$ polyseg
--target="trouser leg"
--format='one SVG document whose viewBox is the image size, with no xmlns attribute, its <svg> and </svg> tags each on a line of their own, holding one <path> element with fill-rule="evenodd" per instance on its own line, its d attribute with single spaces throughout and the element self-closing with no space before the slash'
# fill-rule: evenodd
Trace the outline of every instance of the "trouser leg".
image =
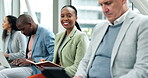
<svg viewBox="0 0 148 78">
<path fill-rule="evenodd" d="M 17 68 L 12 68 L 4 69 L 0 71 L 0 78 L 25 78 L 32 75 L 33 69 L 32 71 L 32 67 L 15 67 Z"/>
</svg>

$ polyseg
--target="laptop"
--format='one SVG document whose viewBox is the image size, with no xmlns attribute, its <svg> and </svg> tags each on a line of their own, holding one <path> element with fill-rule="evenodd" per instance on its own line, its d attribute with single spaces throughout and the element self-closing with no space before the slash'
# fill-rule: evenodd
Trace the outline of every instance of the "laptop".
<svg viewBox="0 0 148 78">
<path fill-rule="evenodd" d="M 0 51 L 0 61 L 1 65 L 7 68 L 11 68 L 11 67 L 4 55 L 3 52 Z"/>
<path fill-rule="evenodd" d="M 44 67 L 44 70 L 42 72 L 43 75 L 48 78 L 72 78 L 65 72 L 64 68 L 60 67 Z"/>
</svg>

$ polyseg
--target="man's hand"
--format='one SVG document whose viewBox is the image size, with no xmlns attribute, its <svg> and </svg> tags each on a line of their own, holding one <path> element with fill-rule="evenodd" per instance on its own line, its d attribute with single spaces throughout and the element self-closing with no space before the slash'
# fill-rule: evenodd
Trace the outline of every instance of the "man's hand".
<svg viewBox="0 0 148 78">
<path fill-rule="evenodd" d="M 72 78 L 82 78 L 82 76 L 75 76 Z"/>
<path fill-rule="evenodd" d="M 11 62 L 11 64 L 13 64 L 19 66 L 24 66 L 32 64 L 31 63 L 25 60 L 27 59 L 24 58 L 19 58 L 21 59 L 17 59 Z M 33 61 L 34 60 L 28 59 L 29 60 Z"/>
</svg>

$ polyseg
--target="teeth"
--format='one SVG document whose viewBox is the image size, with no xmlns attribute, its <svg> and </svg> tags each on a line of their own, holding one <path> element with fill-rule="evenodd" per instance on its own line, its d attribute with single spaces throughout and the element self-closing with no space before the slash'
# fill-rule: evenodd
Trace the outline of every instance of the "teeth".
<svg viewBox="0 0 148 78">
<path fill-rule="evenodd" d="M 67 24 L 69 23 L 65 23 L 63 24 Z"/>
<path fill-rule="evenodd" d="M 64 25 L 68 25 L 68 23 L 64 23 Z"/>
</svg>

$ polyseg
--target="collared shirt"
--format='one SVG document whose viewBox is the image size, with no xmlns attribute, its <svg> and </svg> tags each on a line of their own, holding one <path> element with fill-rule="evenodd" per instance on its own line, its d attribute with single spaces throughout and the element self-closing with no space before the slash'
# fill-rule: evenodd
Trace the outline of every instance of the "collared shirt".
<svg viewBox="0 0 148 78">
<path fill-rule="evenodd" d="M 108 22 L 110 26 L 114 26 L 122 23 L 125 19 L 129 11 L 129 8 L 124 14 L 114 21 L 114 25 L 108 21 Z"/>
</svg>

